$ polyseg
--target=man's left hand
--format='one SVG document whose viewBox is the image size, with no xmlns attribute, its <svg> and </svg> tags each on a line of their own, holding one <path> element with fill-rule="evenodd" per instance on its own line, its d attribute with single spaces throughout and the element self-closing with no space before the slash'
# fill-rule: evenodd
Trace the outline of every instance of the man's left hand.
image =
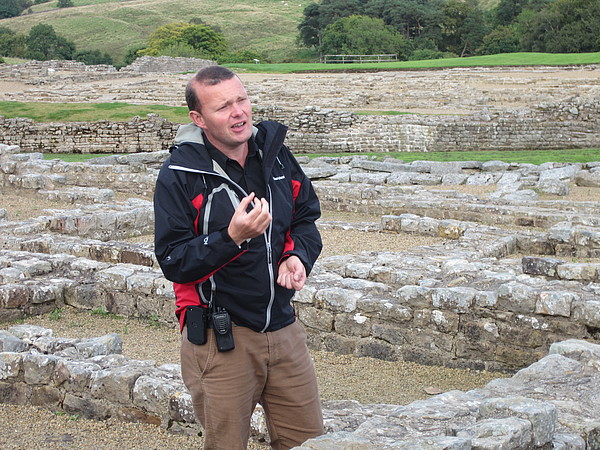
<svg viewBox="0 0 600 450">
<path fill-rule="evenodd" d="M 277 282 L 279 285 L 288 289 L 301 290 L 305 283 L 306 279 L 306 270 L 300 259 L 296 256 L 292 255 L 284 260 L 279 266 Z"/>
</svg>

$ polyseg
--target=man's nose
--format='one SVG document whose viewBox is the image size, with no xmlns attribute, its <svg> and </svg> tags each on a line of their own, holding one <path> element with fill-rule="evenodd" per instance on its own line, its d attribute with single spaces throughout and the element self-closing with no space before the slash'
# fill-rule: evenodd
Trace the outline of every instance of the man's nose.
<svg viewBox="0 0 600 450">
<path fill-rule="evenodd" d="M 243 113 L 243 109 L 239 106 L 240 105 L 234 104 L 232 108 L 232 115 L 234 116 L 238 116 L 242 114 Z"/>
</svg>

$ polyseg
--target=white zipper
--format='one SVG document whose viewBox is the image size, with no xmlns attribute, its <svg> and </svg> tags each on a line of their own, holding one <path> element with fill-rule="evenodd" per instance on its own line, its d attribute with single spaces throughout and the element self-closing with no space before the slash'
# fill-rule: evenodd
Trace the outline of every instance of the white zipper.
<svg viewBox="0 0 600 450">
<path fill-rule="evenodd" d="M 268 268 L 270 285 L 270 296 L 268 305 L 266 311 L 265 324 L 261 332 L 266 332 L 271 320 L 271 313 L 275 295 L 275 278 L 273 268 L 273 258 L 271 242 L 272 221 L 263 234 L 265 240 L 267 256 L 267 264 Z M 168 165 L 169 169 L 221 177 L 234 185 L 246 196 L 249 196 L 244 189 L 228 177 L 216 172 L 212 172 L 173 165 Z M 272 215 L 272 193 L 268 182 L 266 186 L 269 194 L 269 204 L 270 212 Z M 208 303 L 212 303 L 213 294 L 216 287 L 212 276 L 210 277 L 211 285 L 211 298 Z M 208 234 L 207 225 L 206 218 L 203 222 L 203 234 Z M 232 201 L 234 208 L 238 206 Z"/>
</svg>

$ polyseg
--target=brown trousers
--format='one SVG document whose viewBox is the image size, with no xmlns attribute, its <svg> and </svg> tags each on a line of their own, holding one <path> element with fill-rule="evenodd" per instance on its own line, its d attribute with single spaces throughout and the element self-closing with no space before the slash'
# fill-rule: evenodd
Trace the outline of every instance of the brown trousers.
<svg viewBox="0 0 600 450">
<path fill-rule="evenodd" d="M 251 416 L 257 403 L 261 404 L 265 412 L 272 449 L 289 449 L 323 433 L 323 419 L 314 366 L 306 345 L 306 333 L 302 325 L 297 322 L 275 332 L 259 333 L 244 327 L 233 326 L 235 350 L 220 353 L 216 348 L 213 330 L 209 328 L 206 345 L 192 345 L 187 339 L 187 328 L 183 330 L 181 345 L 181 364 L 183 380 L 191 394 L 195 413 L 205 431 L 205 449 L 227 450 L 246 449 L 249 437 Z"/>
</svg>

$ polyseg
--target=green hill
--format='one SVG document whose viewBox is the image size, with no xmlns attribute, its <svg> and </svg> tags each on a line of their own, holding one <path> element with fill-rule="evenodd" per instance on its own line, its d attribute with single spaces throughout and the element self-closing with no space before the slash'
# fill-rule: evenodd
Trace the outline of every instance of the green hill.
<svg viewBox="0 0 600 450">
<path fill-rule="evenodd" d="M 308 2 L 271 0 L 166 0 L 73 0 L 75 7 L 58 9 L 55 1 L 33 6 L 32 13 L 13 18 L 0 20 L 0 25 L 26 35 L 32 26 L 42 23 L 52 25 L 57 33 L 76 43 L 78 51 L 98 49 L 111 55 L 116 63 L 120 63 L 129 49 L 145 46 L 150 33 L 158 27 L 174 22 L 188 22 L 193 18 L 199 18 L 205 23 L 220 29 L 230 44 L 232 51 L 243 50 L 257 51 L 275 62 L 283 62 L 299 49 L 296 44 L 297 26 L 302 17 L 302 11 Z"/>
</svg>

